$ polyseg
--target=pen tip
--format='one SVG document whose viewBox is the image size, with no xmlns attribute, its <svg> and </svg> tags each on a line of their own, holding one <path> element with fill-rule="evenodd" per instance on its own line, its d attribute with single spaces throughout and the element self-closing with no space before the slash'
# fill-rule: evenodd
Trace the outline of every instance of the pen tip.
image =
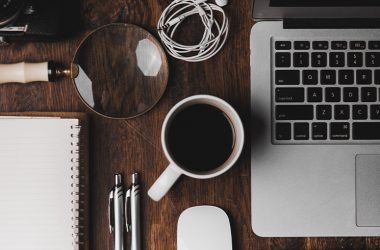
<svg viewBox="0 0 380 250">
<path fill-rule="evenodd" d="M 120 184 L 122 182 L 121 177 L 122 179 L 121 174 L 117 173 L 116 175 L 115 173 L 115 182 L 116 184 Z"/>
<path fill-rule="evenodd" d="M 132 176 L 132 183 L 134 183 L 134 184 L 139 182 L 139 174 L 138 173 L 134 173 Z"/>
</svg>

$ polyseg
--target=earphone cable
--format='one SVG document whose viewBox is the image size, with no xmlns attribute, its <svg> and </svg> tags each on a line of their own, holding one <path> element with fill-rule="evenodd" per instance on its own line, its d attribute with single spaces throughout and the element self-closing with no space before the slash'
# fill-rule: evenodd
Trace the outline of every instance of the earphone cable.
<svg viewBox="0 0 380 250">
<path fill-rule="evenodd" d="M 168 53 L 175 58 L 190 62 L 197 62 L 206 60 L 212 57 L 220 51 L 227 39 L 229 28 L 229 22 L 223 9 L 216 4 L 208 3 L 204 0 L 174 0 L 163 12 L 157 24 L 158 33 Z M 199 15 L 204 27 L 204 31 L 201 39 L 198 44 L 190 45 L 185 45 L 178 42 L 173 39 L 177 29 L 185 19 L 194 15 Z M 214 17 L 214 11 L 221 13 L 222 17 L 221 23 Z"/>
</svg>

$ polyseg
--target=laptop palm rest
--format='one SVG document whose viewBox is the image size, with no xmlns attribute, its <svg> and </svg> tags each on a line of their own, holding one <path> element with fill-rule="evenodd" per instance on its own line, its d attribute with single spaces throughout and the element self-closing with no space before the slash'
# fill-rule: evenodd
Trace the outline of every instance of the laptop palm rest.
<svg viewBox="0 0 380 250">
<path fill-rule="evenodd" d="M 356 222 L 357 226 L 362 227 L 375 227 L 380 226 L 380 155 L 366 155 L 362 154 L 360 155 L 356 155 Z"/>
</svg>

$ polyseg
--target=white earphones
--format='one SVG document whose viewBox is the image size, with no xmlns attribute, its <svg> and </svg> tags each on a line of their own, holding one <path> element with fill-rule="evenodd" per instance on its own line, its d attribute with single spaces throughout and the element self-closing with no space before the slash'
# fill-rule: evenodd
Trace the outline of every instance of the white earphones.
<svg viewBox="0 0 380 250">
<path fill-rule="evenodd" d="M 207 3 L 207 0 L 173 0 L 163 12 L 157 24 L 158 33 L 168 53 L 175 58 L 190 62 L 197 62 L 206 60 L 212 57 L 220 51 L 226 41 L 229 29 L 229 21 L 225 14 L 225 13 L 221 6 L 225 6 L 228 2 L 228 0 L 215 0 L 216 4 L 211 3 Z M 204 27 L 204 32 L 201 40 L 198 44 L 190 45 L 181 44 L 173 39 L 175 33 L 180 24 L 187 18 L 193 15 L 196 15 L 200 17 Z M 214 11 L 221 13 L 222 18 L 218 21 L 214 15 Z"/>
<path fill-rule="evenodd" d="M 223 7 L 227 5 L 228 4 L 228 0 L 215 0 L 215 2 L 218 6 Z"/>
</svg>

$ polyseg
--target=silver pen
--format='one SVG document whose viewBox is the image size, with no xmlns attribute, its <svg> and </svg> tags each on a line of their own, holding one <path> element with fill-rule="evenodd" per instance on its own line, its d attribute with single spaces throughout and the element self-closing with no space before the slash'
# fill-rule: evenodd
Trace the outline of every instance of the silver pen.
<svg viewBox="0 0 380 250">
<path fill-rule="evenodd" d="M 122 179 L 121 174 L 115 174 L 115 186 L 111 191 L 109 195 L 109 221 L 110 233 L 114 233 L 114 250 L 124 250 L 124 195 L 122 183 Z"/>
<path fill-rule="evenodd" d="M 140 182 L 138 173 L 134 173 L 132 176 L 132 183 L 130 189 L 127 190 L 126 195 L 126 202 L 125 206 L 126 212 L 125 211 L 126 217 L 126 230 L 131 233 L 131 250 L 141 250 L 141 231 L 140 208 Z"/>
</svg>

